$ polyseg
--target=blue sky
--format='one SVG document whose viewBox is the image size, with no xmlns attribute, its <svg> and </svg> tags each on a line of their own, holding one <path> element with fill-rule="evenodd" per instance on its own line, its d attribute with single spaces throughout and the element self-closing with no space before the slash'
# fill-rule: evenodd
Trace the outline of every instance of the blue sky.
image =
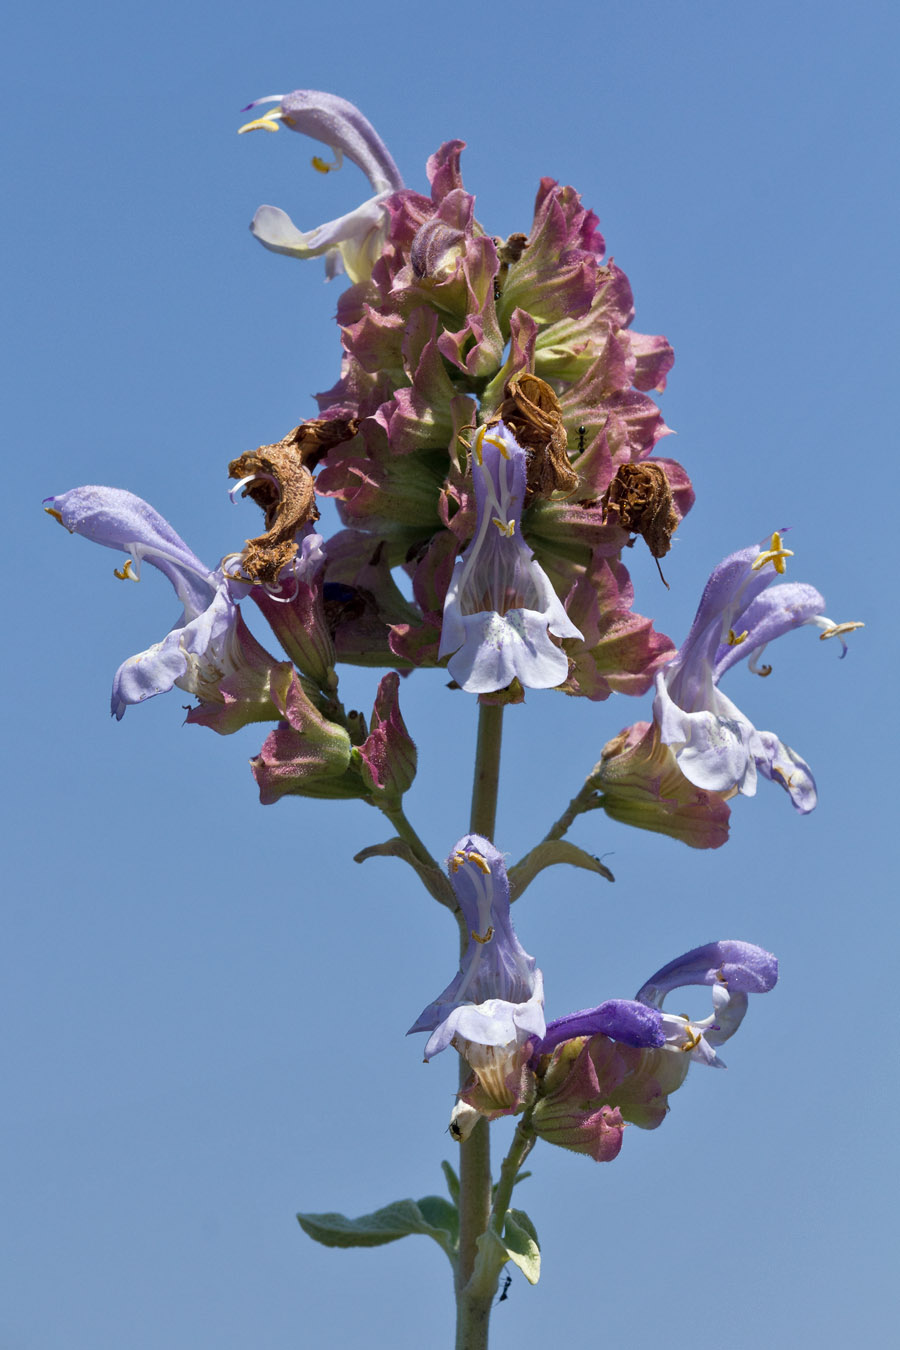
<svg viewBox="0 0 900 1350">
<path fill-rule="evenodd" d="M 658 1132 L 627 1131 L 620 1159 L 605 1167 L 541 1145 L 519 1199 L 542 1235 L 545 1270 L 537 1290 L 518 1277 L 494 1320 L 493 1346 L 666 1340 L 670 1350 L 871 1343 L 889 1327 L 896 1146 L 894 759 L 896 452 L 890 385 L 897 367 L 894 163 L 896 8 L 885 4 L 688 4 L 513 6 L 278 8 L 163 3 L 45 8 L 11 18 L 4 179 L 14 187 L 5 217 L 8 475 L 6 534 L 19 561 L 8 665 L 4 1034 L 5 1267 L 14 1271 L 0 1341 L 19 1350 L 440 1346 L 450 1344 L 451 1295 L 443 1256 L 421 1238 L 366 1253 L 324 1251 L 298 1231 L 295 1210 L 365 1212 L 396 1198 L 438 1191 L 456 1068 L 449 1053 L 426 1068 L 405 1029 L 455 972 L 455 929 L 395 860 L 350 861 L 390 831 L 365 805 L 292 801 L 260 808 L 246 762 L 262 739 L 252 728 L 226 739 L 182 724 L 178 692 L 109 720 L 107 696 L 115 667 L 167 631 L 177 608 L 161 577 L 120 588 L 111 555 L 50 527 L 40 499 L 84 482 L 124 485 L 151 501 L 211 565 L 256 529 L 252 507 L 227 500 L 226 462 L 308 417 L 337 372 L 336 293 L 318 268 L 265 253 L 245 229 L 258 203 L 275 202 L 308 227 L 352 207 L 366 188 L 354 167 L 322 179 L 298 137 L 234 135 L 248 100 L 298 87 L 331 89 L 356 102 L 382 133 L 410 186 L 424 187 L 424 160 L 445 138 L 465 138 L 464 179 L 491 234 L 527 229 L 540 176 L 573 183 L 599 215 L 608 246 L 635 289 L 638 331 L 668 335 L 677 360 L 661 405 L 699 496 L 665 568 L 671 592 L 635 549 L 636 607 L 680 641 L 714 562 L 782 525 L 792 525 L 793 576 L 822 590 L 832 618 L 866 620 L 845 662 L 806 630 L 779 643 L 767 682 L 735 670 L 728 694 L 811 761 L 821 804 L 803 820 L 772 784 L 734 806 L 730 844 L 709 855 L 590 816 L 571 835 L 613 867 L 615 886 L 560 868 L 543 874 L 516 909 L 518 935 L 544 971 L 549 1016 L 634 992 L 653 970 L 690 946 L 724 936 L 752 940 L 780 954 L 781 984 L 753 1005 L 720 1075 L 695 1067 Z M 497 846 L 518 858 L 559 813 L 613 734 L 646 713 L 650 700 L 577 701 L 537 692 L 508 713 Z M 407 810 L 435 854 L 446 855 L 467 824 L 475 707 L 436 671 L 403 683 L 404 711 L 421 756 Z M 376 674 L 348 671 L 347 701 L 370 707 Z"/>
</svg>

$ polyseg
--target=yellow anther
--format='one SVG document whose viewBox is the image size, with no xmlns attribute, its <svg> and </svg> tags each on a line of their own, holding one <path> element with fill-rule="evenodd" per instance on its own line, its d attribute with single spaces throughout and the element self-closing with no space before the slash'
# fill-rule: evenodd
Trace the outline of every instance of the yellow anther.
<svg viewBox="0 0 900 1350">
<path fill-rule="evenodd" d="M 241 126 L 238 130 L 238 135 L 253 130 L 262 130 L 272 132 L 278 131 L 278 122 L 282 120 L 283 115 L 279 104 L 261 116 Z"/>
<path fill-rule="evenodd" d="M 842 635 L 848 633 L 865 626 L 864 622 L 856 621 L 850 621 L 838 624 L 834 624 L 820 633 L 820 640 Z M 57 514 L 51 511 L 50 514 Z"/>
<path fill-rule="evenodd" d="M 326 175 L 335 169 L 339 168 L 340 164 L 336 161 L 328 161 L 317 155 L 314 155 L 311 160 L 312 167 L 318 172 Z"/>
<path fill-rule="evenodd" d="M 499 449 L 504 458 L 509 459 L 510 455 L 509 452 L 503 442 L 497 438 L 492 436 L 488 436 L 482 439 L 486 439 L 488 443 Z"/>
<path fill-rule="evenodd" d="M 511 538 L 515 531 L 515 518 L 505 523 L 496 516 L 492 518 L 492 522 L 505 537 Z"/>
<path fill-rule="evenodd" d="M 475 850 L 469 850 L 465 856 L 465 860 L 471 862 L 481 870 L 486 875 L 490 875 L 491 871 L 490 867 L 485 858 Z"/>
<path fill-rule="evenodd" d="M 721 968 L 715 972 L 715 980 L 723 985 L 727 986 L 727 981 Z"/>
<path fill-rule="evenodd" d="M 728 646 L 736 646 L 741 644 L 748 638 L 748 631 L 744 630 L 740 635 L 735 634 L 734 630 L 730 627 L 726 641 Z"/>
<path fill-rule="evenodd" d="M 485 934 L 481 935 L 471 929 L 471 935 L 475 942 L 484 945 L 490 942 L 494 933 L 494 928 L 490 925 Z"/>
<path fill-rule="evenodd" d="M 698 1031 L 688 1022 L 686 1034 L 687 1038 L 685 1043 L 678 1048 L 683 1052 L 690 1053 L 699 1045 L 702 1039 L 702 1034 Z"/>
<path fill-rule="evenodd" d="M 60 512 L 54 508 L 44 507 L 45 512 L 51 516 L 61 524 L 64 524 L 62 516 Z"/>
<path fill-rule="evenodd" d="M 455 874 L 466 861 L 466 856 L 461 850 L 457 850 L 448 861 L 449 869 Z"/>
<path fill-rule="evenodd" d="M 482 426 L 477 430 L 474 444 L 472 448 L 472 454 L 480 467 L 483 462 L 482 447 L 486 432 L 486 427 Z"/>
<path fill-rule="evenodd" d="M 759 667 L 751 665 L 750 668 L 753 673 L 764 678 L 771 675 L 773 668 L 771 664 L 766 663 Z"/>
<path fill-rule="evenodd" d="M 114 574 L 118 580 L 131 580 L 136 582 L 139 580 L 138 576 L 134 573 L 132 559 L 129 557 L 125 562 L 122 569 L 114 569 Z"/>
<path fill-rule="evenodd" d="M 770 548 L 760 553 L 751 566 L 751 570 L 758 571 L 771 560 L 777 573 L 785 574 L 785 559 L 794 555 L 792 550 L 783 549 L 780 535 L 778 531 L 772 533 Z"/>
</svg>

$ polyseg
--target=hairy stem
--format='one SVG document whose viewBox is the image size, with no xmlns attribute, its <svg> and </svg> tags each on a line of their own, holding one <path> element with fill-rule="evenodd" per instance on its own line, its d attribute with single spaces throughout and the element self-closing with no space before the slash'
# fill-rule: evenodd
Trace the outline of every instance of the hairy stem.
<svg viewBox="0 0 900 1350">
<path fill-rule="evenodd" d="M 416 831 L 406 816 L 402 806 L 398 805 L 389 809 L 384 807 L 380 808 L 393 826 L 397 833 L 410 847 L 412 851 L 422 864 L 440 870 L 440 866 L 432 856 Z"/>
<path fill-rule="evenodd" d="M 457 1277 L 457 1329 L 456 1350 L 486 1350 L 493 1290 L 476 1290 L 470 1285 L 477 1255 L 477 1241 L 487 1230 L 491 1212 L 491 1180 L 489 1123 L 482 1118 L 460 1147 L 460 1232 Z M 503 715 L 503 706 L 480 705 L 470 822 L 471 831 L 493 840 L 496 818 Z M 466 1082 L 469 1072 L 467 1062 L 460 1060 L 460 1087 Z M 460 949 L 465 952 L 469 934 L 462 932 Z"/>
<path fill-rule="evenodd" d="M 479 711 L 479 719 L 470 822 L 471 831 L 482 835 L 493 842 L 496 819 L 499 771 L 502 735 L 503 706 L 481 705 Z"/>
<path fill-rule="evenodd" d="M 545 842 L 563 838 L 575 820 L 580 814 L 598 808 L 602 803 L 602 796 L 591 785 L 589 778 L 579 792 L 573 797 L 568 806 L 559 818 L 550 828 L 544 836 Z"/>
</svg>

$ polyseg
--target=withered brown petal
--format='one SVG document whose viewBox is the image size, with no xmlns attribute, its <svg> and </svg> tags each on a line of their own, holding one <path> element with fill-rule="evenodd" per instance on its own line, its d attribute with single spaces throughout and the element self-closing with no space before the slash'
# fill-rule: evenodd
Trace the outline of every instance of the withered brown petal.
<svg viewBox="0 0 900 1350">
<path fill-rule="evenodd" d="M 296 534 L 306 522 L 318 520 L 312 469 L 330 448 L 352 438 L 358 427 L 357 419 L 316 419 L 299 424 L 278 443 L 262 446 L 235 459 L 229 464 L 229 476 L 236 479 L 257 475 L 245 488 L 242 495 L 251 497 L 265 513 L 266 532 L 247 541 L 242 556 L 242 570 L 249 579 L 273 585 L 283 567 L 293 559 L 298 549 Z"/>
<path fill-rule="evenodd" d="M 553 389 L 545 380 L 526 372 L 508 381 L 505 390 L 505 397 L 492 421 L 503 420 L 513 433 L 520 445 L 528 451 L 526 493 L 525 500 L 526 506 L 536 498 L 546 498 L 557 492 L 568 494 L 574 491 L 579 479 L 569 463 L 567 436 L 563 422 L 560 403 Z"/>
<path fill-rule="evenodd" d="M 658 560 L 668 553 L 679 518 L 674 508 L 672 492 L 665 470 L 657 463 L 621 464 L 601 500 L 605 521 L 617 523 L 624 529 L 644 539 L 653 557 Z"/>
</svg>

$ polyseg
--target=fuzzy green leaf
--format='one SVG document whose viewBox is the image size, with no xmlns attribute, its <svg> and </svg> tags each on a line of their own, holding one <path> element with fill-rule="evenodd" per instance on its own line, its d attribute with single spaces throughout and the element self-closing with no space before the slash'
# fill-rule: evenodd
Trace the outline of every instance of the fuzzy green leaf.
<svg viewBox="0 0 900 1350">
<path fill-rule="evenodd" d="M 446 1160 L 441 1163 L 442 1170 L 446 1180 L 447 1188 L 454 1205 L 458 1206 L 460 1193 L 460 1184 L 458 1176 L 451 1164 Z"/>
<path fill-rule="evenodd" d="M 504 1228 L 504 1240 L 509 1258 L 522 1272 L 527 1280 L 533 1285 L 538 1282 L 540 1274 L 540 1249 L 536 1231 L 526 1212 L 511 1208 L 507 1213 Z"/>
<path fill-rule="evenodd" d="M 455 1210 L 443 1197 L 428 1196 L 418 1203 L 410 1199 L 394 1202 L 373 1213 L 352 1219 L 338 1213 L 298 1214 L 297 1219 L 304 1232 L 314 1240 L 328 1247 L 376 1247 L 416 1233 L 430 1237 L 439 1244 L 451 1260 L 455 1260 L 455 1231 L 459 1223 Z M 449 1219 L 451 1227 L 444 1226 Z"/>
<path fill-rule="evenodd" d="M 614 881 L 614 876 L 597 858 L 575 845 L 565 840 L 551 840 L 540 843 L 508 871 L 512 899 L 517 899 L 540 871 L 549 866 L 564 863 L 597 873 L 610 881 Z"/>
</svg>

